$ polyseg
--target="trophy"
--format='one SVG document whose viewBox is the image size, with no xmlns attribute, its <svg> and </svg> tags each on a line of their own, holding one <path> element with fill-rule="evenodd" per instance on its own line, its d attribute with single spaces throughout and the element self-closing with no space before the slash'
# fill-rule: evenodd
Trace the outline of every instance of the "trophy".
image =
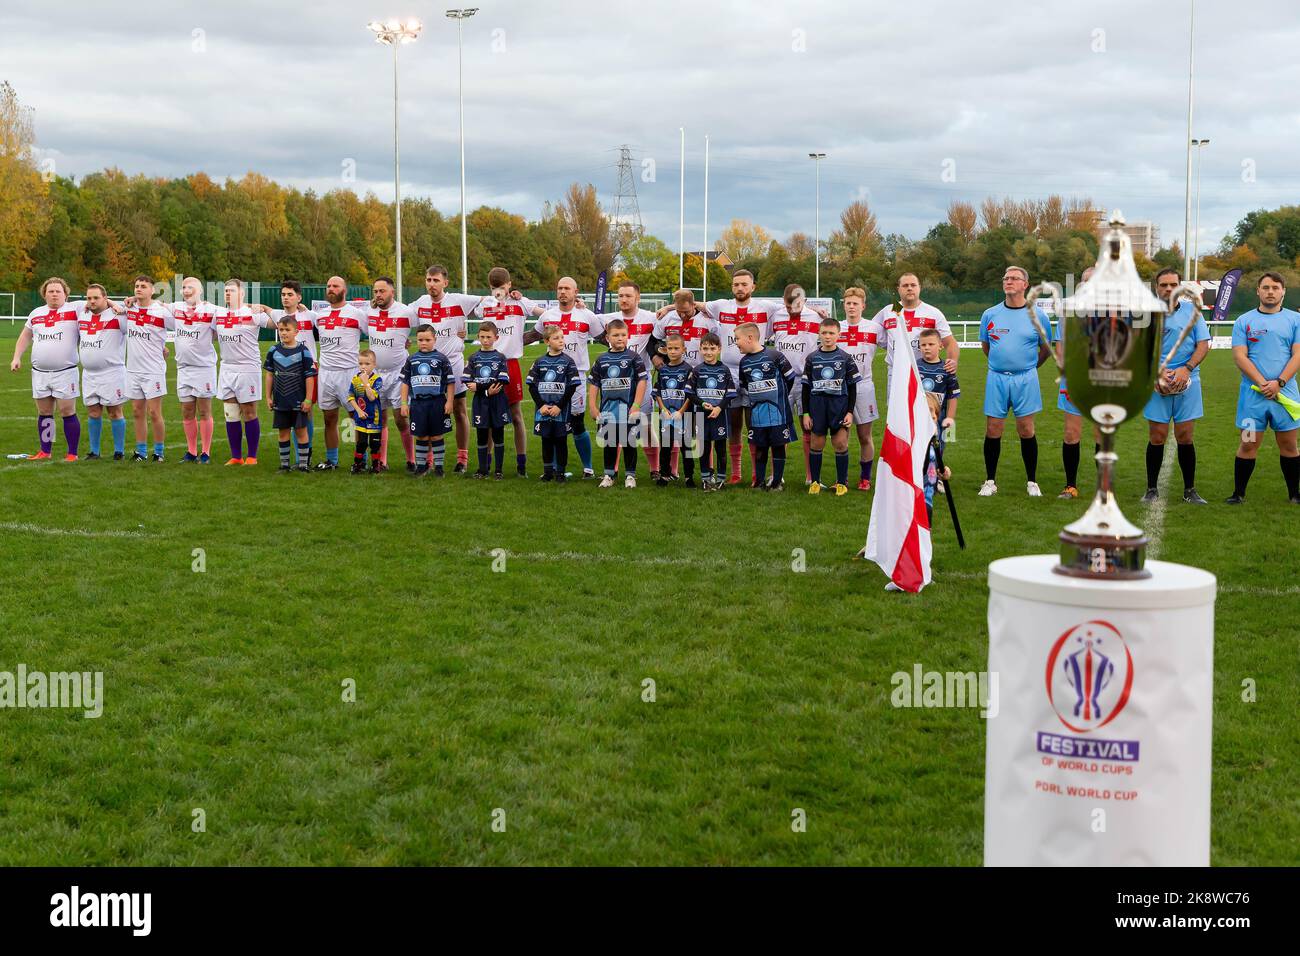
<svg viewBox="0 0 1300 956">
<path fill-rule="evenodd" d="M 1061 336 L 1063 358 L 1056 361 L 1065 376 L 1071 400 L 1096 424 L 1100 435 L 1096 494 L 1084 516 L 1061 531 L 1060 563 L 1052 569 L 1058 574 L 1097 579 L 1139 579 L 1151 576 L 1144 567 L 1147 539 L 1142 530 L 1125 519 L 1114 496 L 1115 438 L 1118 426 L 1145 406 L 1168 363 L 1196 322 L 1188 322 L 1177 342 L 1162 360 L 1159 351 L 1165 319 L 1185 297 L 1200 306 L 1199 293 L 1191 283 L 1182 283 L 1166 303 L 1152 293 L 1137 272 L 1121 212 L 1113 212 L 1092 277 L 1061 303 L 1057 288 L 1049 284 L 1030 290 L 1031 318 L 1038 325 L 1032 304 L 1040 289 L 1051 288 Z M 1040 324 L 1040 337 L 1047 338 Z"/>
</svg>

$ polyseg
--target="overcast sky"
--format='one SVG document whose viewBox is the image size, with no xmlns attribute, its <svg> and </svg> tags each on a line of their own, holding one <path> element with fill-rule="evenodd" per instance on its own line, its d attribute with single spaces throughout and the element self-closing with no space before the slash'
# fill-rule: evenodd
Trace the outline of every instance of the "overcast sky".
<svg viewBox="0 0 1300 956">
<path fill-rule="evenodd" d="M 1183 236 L 1189 0 L 1150 2 L 759 2 L 628 0 L 489 0 L 464 26 L 468 205 L 493 204 L 532 219 L 572 181 L 591 182 L 612 207 L 620 143 L 634 147 L 637 195 L 646 228 L 677 248 L 679 196 L 679 127 L 686 127 L 686 245 L 698 249 L 703 239 L 704 135 L 712 137 L 708 220 L 712 239 L 732 217 L 754 220 L 779 237 L 814 230 L 814 151 L 821 152 L 822 235 L 853 198 L 868 198 L 883 230 L 920 238 L 954 199 L 1075 194 L 1160 225 L 1163 245 Z M 77 177 L 108 166 L 167 178 L 201 170 L 219 179 L 255 170 L 285 184 L 322 191 L 342 185 L 348 160 L 355 160 L 355 188 L 392 199 L 392 54 L 364 29 L 369 16 L 419 16 L 426 24 L 420 41 L 400 50 L 403 192 L 428 197 L 445 213 L 459 210 L 455 26 L 438 6 L 405 0 L 113 4 L 57 1 L 52 6 L 0 6 L 0 74 L 34 110 L 40 155 Z M 1200 250 L 1213 247 L 1245 212 L 1300 200 L 1300 18 L 1293 0 L 1199 0 L 1195 136 L 1212 139 L 1204 151 Z"/>
</svg>

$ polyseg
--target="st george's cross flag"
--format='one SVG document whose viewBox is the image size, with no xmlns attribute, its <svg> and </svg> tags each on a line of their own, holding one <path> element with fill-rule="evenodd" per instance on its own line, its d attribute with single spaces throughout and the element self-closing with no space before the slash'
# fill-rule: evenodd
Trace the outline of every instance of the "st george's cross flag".
<svg viewBox="0 0 1300 956">
<path fill-rule="evenodd" d="M 890 379 L 885 431 L 880 450 L 876 485 L 865 551 L 866 558 L 878 564 L 896 586 L 907 592 L 917 593 L 931 581 L 930 563 L 932 552 L 930 526 L 926 508 L 923 480 L 930 444 L 936 430 L 918 371 L 914 352 L 902 327 L 899 321 L 889 333 L 899 337 L 893 354 L 906 360 L 898 362 Z"/>
</svg>

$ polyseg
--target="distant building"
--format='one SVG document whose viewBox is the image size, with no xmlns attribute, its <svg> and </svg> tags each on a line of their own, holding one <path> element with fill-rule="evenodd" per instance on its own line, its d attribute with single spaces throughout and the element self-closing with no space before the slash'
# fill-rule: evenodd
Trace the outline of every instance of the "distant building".
<svg viewBox="0 0 1300 956">
<path fill-rule="evenodd" d="M 707 262 L 719 265 L 730 274 L 735 269 L 735 264 L 725 252 L 717 251 L 711 251 L 707 253 Z M 697 251 L 687 252 L 688 256 L 702 257 L 703 253 Z"/>
<path fill-rule="evenodd" d="M 1130 221 L 1124 226 L 1124 230 L 1130 238 L 1134 254 L 1140 253 L 1151 259 L 1160 248 L 1159 235 L 1159 227 L 1151 221 Z M 1098 210 L 1093 212 L 1098 233 L 1108 228 L 1110 213 L 1105 211 Z"/>
</svg>

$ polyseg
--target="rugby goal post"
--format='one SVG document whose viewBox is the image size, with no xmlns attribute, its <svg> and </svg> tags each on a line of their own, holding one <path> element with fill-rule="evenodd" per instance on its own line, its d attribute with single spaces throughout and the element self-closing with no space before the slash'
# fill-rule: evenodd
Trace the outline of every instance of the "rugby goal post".
<svg viewBox="0 0 1300 956">
<path fill-rule="evenodd" d="M 12 321 L 20 318 L 15 314 L 16 302 L 16 293 L 10 292 L 0 292 L 0 320 L 8 320 Z"/>
</svg>

